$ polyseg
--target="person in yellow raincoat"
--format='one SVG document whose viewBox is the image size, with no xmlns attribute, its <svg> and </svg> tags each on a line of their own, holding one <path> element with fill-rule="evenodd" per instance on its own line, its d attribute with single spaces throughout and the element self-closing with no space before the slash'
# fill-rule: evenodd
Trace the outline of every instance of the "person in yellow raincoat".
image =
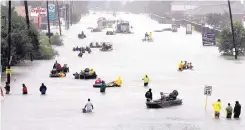
<svg viewBox="0 0 245 130">
<path fill-rule="evenodd" d="M 118 77 L 118 79 L 114 81 L 115 84 L 120 87 L 122 85 L 122 81 L 120 77 Z"/>
<path fill-rule="evenodd" d="M 61 78 L 65 77 L 65 76 L 64 72 L 60 72 L 59 74 Z"/>
<path fill-rule="evenodd" d="M 144 81 L 144 86 L 148 86 L 149 81 L 149 77 L 146 75 L 145 75 L 142 80 Z"/>
<path fill-rule="evenodd" d="M 183 70 L 183 65 L 184 67 L 183 62 L 182 60 L 179 64 L 179 68 L 178 66 L 180 72 L 181 71 Z"/>
<path fill-rule="evenodd" d="M 91 75 L 95 73 L 96 72 L 92 69 L 91 68 L 89 72 Z"/>
<path fill-rule="evenodd" d="M 213 103 L 212 105 L 214 110 L 215 116 L 215 118 L 219 118 L 220 114 L 221 106 L 221 101 L 219 98 L 218 101 Z"/>
<path fill-rule="evenodd" d="M 149 39 L 152 39 L 152 32 L 150 32 L 149 35 Z"/>
</svg>

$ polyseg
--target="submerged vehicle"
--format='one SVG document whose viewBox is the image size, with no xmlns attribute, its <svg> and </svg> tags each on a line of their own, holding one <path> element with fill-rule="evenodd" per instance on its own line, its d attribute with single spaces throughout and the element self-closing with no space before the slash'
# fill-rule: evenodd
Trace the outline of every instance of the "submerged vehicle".
<svg viewBox="0 0 245 130">
<path fill-rule="evenodd" d="M 177 32 L 178 31 L 177 26 L 176 24 L 172 24 L 172 32 Z"/>
<path fill-rule="evenodd" d="M 192 25 L 191 24 L 187 24 L 186 29 L 186 34 L 192 34 Z"/>
<path fill-rule="evenodd" d="M 147 98 L 146 105 L 149 108 L 163 108 L 172 106 L 181 105 L 182 103 L 182 99 L 177 98 L 178 94 L 178 91 L 174 90 L 174 91 L 164 98 L 163 99 L 153 100 L 148 100 Z"/>
<path fill-rule="evenodd" d="M 130 26 L 129 22 L 125 21 L 122 21 L 116 25 L 116 33 L 131 33 L 130 28 L 133 28 L 131 27 Z"/>
<path fill-rule="evenodd" d="M 172 31 L 172 28 L 164 28 L 163 31 Z"/>
<path fill-rule="evenodd" d="M 165 30 L 163 29 L 158 29 L 160 30 L 156 29 L 158 30 L 154 30 L 154 32 L 163 32 Z"/>
<path fill-rule="evenodd" d="M 90 31 L 92 32 L 102 32 L 102 30 L 98 28 L 95 28 Z"/>
<path fill-rule="evenodd" d="M 102 45 L 97 42 L 92 42 L 90 44 L 90 48 L 102 48 Z M 95 45 L 93 44 L 95 43 Z"/>
<path fill-rule="evenodd" d="M 207 34 L 202 34 L 202 40 L 203 46 L 208 45 L 215 46 L 216 44 L 216 38 L 214 33 L 205 33 Z"/>
<path fill-rule="evenodd" d="M 107 30 L 106 35 L 115 35 L 115 31 L 108 31 Z"/>
</svg>

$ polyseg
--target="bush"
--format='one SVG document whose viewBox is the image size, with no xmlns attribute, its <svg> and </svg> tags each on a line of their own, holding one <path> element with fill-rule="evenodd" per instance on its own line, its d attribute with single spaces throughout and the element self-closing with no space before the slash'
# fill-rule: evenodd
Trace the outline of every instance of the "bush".
<svg viewBox="0 0 245 130">
<path fill-rule="evenodd" d="M 233 50 L 234 46 L 233 42 L 232 33 L 230 28 L 224 28 L 221 32 L 218 38 L 219 40 L 218 48 L 220 53 L 222 53 L 224 55 L 233 55 Z M 245 53 L 245 29 L 242 24 L 241 22 L 235 22 L 234 25 L 235 44 L 239 55 L 244 55 Z"/>
<path fill-rule="evenodd" d="M 56 56 L 58 54 L 52 47 L 49 43 L 49 40 L 47 36 L 40 36 L 40 42 L 39 40 L 40 44 L 40 48 L 39 50 L 40 54 L 38 58 L 39 59 L 46 59 L 46 60 L 54 58 L 54 56 Z"/>
<path fill-rule="evenodd" d="M 52 36 L 50 40 L 51 40 L 51 45 L 63 46 L 61 45 L 63 45 L 63 41 L 59 35 L 57 34 L 56 34 Z"/>
</svg>

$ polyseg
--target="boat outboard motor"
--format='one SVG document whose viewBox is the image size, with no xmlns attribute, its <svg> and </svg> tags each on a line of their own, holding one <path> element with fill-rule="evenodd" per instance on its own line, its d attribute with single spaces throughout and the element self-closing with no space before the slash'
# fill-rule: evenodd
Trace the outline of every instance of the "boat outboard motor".
<svg viewBox="0 0 245 130">
<path fill-rule="evenodd" d="M 176 99 L 178 95 L 178 91 L 177 90 L 173 90 L 173 92 L 169 94 L 169 99 L 172 100 L 176 100 Z"/>
</svg>

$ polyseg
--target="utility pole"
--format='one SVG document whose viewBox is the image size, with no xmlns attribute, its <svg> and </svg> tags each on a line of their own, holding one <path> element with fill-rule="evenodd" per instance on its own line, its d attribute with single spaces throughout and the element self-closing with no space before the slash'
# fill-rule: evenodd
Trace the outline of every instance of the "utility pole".
<svg viewBox="0 0 245 130">
<path fill-rule="evenodd" d="M 231 27 L 232 34 L 233 42 L 234 51 L 235 55 L 235 59 L 237 59 L 237 50 L 235 40 L 234 31 L 233 24 L 232 13 L 230 3 L 230 1 L 228 0 L 229 11 L 230 15 Z"/>
<path fill-rule="evenodd" d="M 51 44 L 50 37 L 51 36 L 50 29 L 50 24 L 49 15 L 49 11 L 48 0 L 46 2 L 46 7 L 47 5 L 46 9 L 47 7 L 47 16 L 48 28 L 48 32 L 49 44 Z"/>
<path fill-rule="evenodd" d="M 29 35 L 30 24 L 29 17 L 28 2 L 26 0 L 24 2 L 25 7 L 26 21 L 28 32 Z M 33 55 L 31 51 L 30 56 L 31 61 L 33 61 Z"/>
<path fill-rule="evenodd" d="M 70 23 L 72 27 L 72 6 L 73 2 L 71 0 L 70 2 L 70 14 L 69 12 L 70 16 Z"/>
<path fill-rule="evenodd" d="M 66 17 L 67 29 L 69 29 L 69 4 L 66 3 Z"/>
<path fill-rule="evenodd" d="M 10 75 L 11 71 L 10 73 L 11 69 L 11 62 L 12 58 L 11 53 L 11 33 L 12 35 L 11 30 L 12 25 L 11 24 L 12 20 L 11 22 L 12 18 L 11 14 L 12 10 L 11 5 L 11 0 L 9 0 L 8 5 L 9 5 L 8 16 L 8 64 L 7 77 L 7 81 L 10 85 L 11 76 Z"/>
<path fill-rule="evenodd" d="M 61 29 L 60 16 L 60 11 L 58 1 L 56 0 L 56 4 L 58 16 L 59 28 L 60 36 L 62 36 Z"/>
</svg>

